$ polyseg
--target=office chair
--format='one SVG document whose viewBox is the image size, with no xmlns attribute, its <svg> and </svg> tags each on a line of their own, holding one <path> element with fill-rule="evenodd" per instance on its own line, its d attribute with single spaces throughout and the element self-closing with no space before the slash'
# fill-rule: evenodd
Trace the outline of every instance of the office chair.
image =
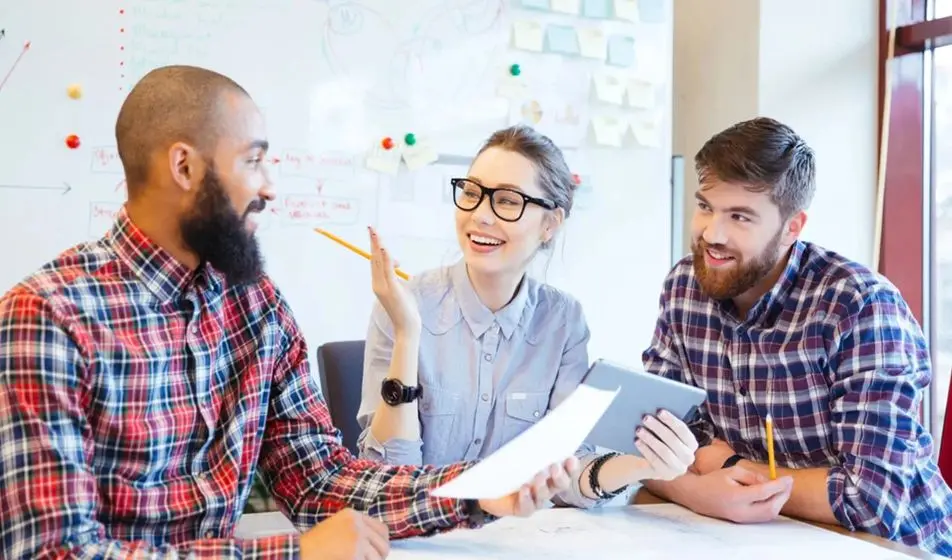
<svg viewBox="0 0 952 560">
<path fill-rule="evenodd" d="M 361 340 L 331 342 L 318 346 L 317 357 L 321 387 L 334 424 L 341 432 L 343 444 L 353 453 L 357 454 L 357 439 L 361 431 L 356 419 L 361 397 L 363 364 L 365 342 Z"/>
</svg>

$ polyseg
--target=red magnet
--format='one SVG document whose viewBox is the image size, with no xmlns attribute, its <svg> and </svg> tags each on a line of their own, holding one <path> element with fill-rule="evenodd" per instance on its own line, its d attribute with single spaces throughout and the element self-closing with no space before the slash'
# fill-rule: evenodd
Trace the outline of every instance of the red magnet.
<svg viewBox="0 0 952 560">
<path fill-rule="evenodd" d="M 391 150 L 394 146 L 394 142 L 392 138 L 390 137 L 385 137 L 381 142 L 382 147 L 386 150 Z"/>
<path fill-rule="evenodd" d="M 573 174 L 573 180 L 576 185 L 580 184 L 581 182 L 581 177 L 577 174 Z"/>
<path fill-rule="evenodd" d="M 72 135 L 67 136 L 65 141 L 67 146 L 71 149 L 77 149 L 80 145 L 80 140 L 78 136 L 74 134 L 70 134 Z"/>
</svg>

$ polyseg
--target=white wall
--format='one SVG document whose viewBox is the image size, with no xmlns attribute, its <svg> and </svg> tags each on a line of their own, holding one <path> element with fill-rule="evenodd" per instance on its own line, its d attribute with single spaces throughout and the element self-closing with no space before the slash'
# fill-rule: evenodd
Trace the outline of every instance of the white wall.
<svg viewBox="0 0 952 560">
<path fill-rule="evenodd" d="M 818 185 L 804 237 L 868 265 L 872 259 L 878 117 L 877 104 L 878 3 L 871 0 L 674 0 L 674 152 L 685 155 L 687 168 L 685 184 L 685 251 L 690 241 L 688 230 L 696 185 L 692 157 L 709 136 L 737 121 L 760 115 L 774 117 L 793 127 L 817 153 Z"/>
</svg>

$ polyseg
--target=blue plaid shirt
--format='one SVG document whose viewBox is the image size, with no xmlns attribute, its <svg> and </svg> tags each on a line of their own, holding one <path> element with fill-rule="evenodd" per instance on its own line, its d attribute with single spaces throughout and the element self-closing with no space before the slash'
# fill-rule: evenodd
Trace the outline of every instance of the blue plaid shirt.
<svg viewBox="0 0 952 560">
<path fill-rule="evenodd" d="M 932 381 L 929 351 L 919 325 L 896 288 L 884 278 L 836 254 L 809 243 L 796 242 L 779 282 L 750 309 L 745 320 L 739 320 L 732 302 L 713 300 L 700 291 L 690 256 L 679 262 L 666 278 L 660 304 L 662 308 L 651 345 L 642 356 L 649 371 L 706 389 L 709 398 L 694 428 L 702 446 L 719 437 L 749 461 L 767 462 L 765 416 L 773 415 L 776 457 L 779 466 L 796 469 L 828 467 L 828 495 L 834 514 L 845 528 L 868 532 L 946 555 L 952 555 L 952 492 L 940 476 L 933 455 L 933 439 L 917 419 L 924 388 Z"/>
</svg>

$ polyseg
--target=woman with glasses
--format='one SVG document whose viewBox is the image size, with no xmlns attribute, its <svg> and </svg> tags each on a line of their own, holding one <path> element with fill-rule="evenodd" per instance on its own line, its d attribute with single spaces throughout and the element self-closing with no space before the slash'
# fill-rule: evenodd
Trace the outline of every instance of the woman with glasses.
<svg viewBox="0 0 952 560">
<path fill-rule="evenodd" d="M 518 126 L 494 132 L 478 153 L 465 177 L 450 180 L 456 211 L 456 231 L 463 258 L 451 266 L 425 272 L 405 282 L 395 275 L 393 261 L 375 231 L 370 230 L 372 283 L 377 298 L 366 341 L 362 400 L 357 419 L 363 430 L 358 440 L 361 457 L 398 464 L 441 464 L 482 459 L 529 428 L 576 389 L 590 364 L 586 346 L 590 335 L 580 304 L 567 294 L 527 276 L 527 267 L 538 252 L 549 248 L 559 227 L 571 212 L 575 183 L 559 149 L 545 136 L 528 127 Z M 635 441 L 644 458 L 612 454 L 596 456 L 591 448 L 579 449 L 582 468 L 571 490 L 557 501 L 587 508 L 620 494 L 628 485 L 645 478 L 670 479 L 683 474 L 692 463 L 696 442 L 684 422 L 663 413 L 646 419 Z"/>
</svg>

